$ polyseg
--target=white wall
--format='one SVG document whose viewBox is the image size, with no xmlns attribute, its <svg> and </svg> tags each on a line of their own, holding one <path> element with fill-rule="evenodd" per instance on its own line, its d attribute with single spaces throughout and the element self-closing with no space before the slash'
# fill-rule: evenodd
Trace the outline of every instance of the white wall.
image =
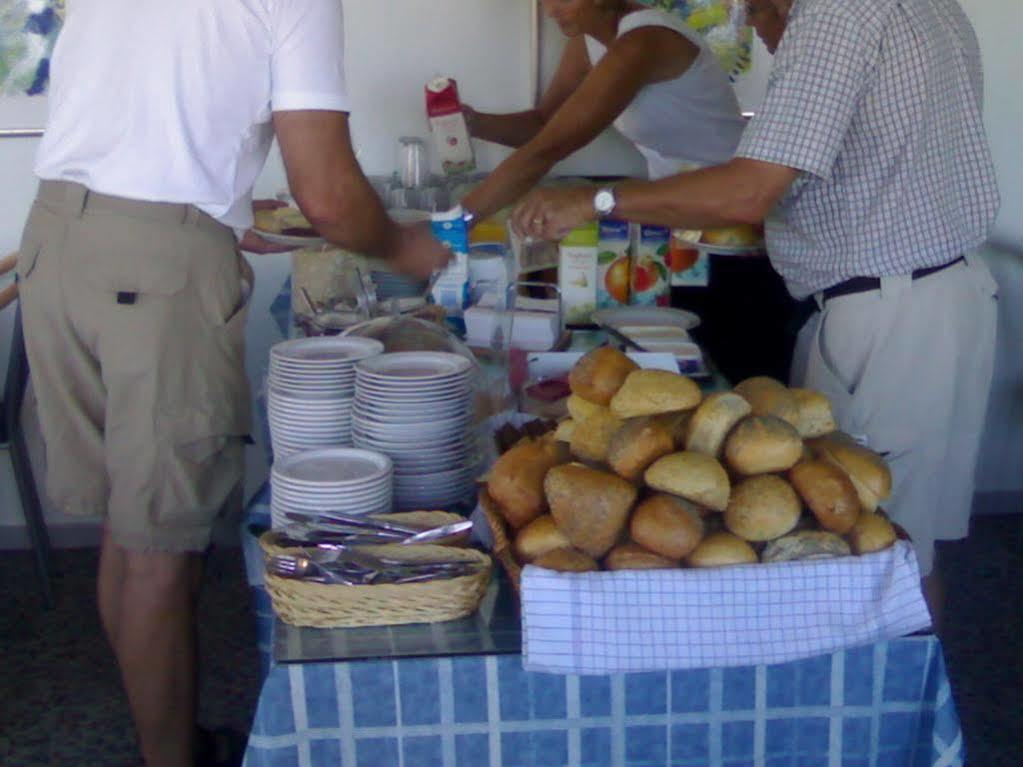
<svg viewBox="0 0 1023 767">
<path fill-rule="evenodd" d="M 1023 72 L 1023 46 L 1019 38 L 1023 25 L 1023 3 L 1018 0 L 959 0 L 973 22 L 983 51 L 985 74 L 985 116 L 1002 194 L 1002 207 L 993 238 L 1003 244 L 1023 249 L 1023 174 L 1020 162 L 1020 128 L 1023 124 L 1023 87 L 1019 84 Z"/>
</svg>

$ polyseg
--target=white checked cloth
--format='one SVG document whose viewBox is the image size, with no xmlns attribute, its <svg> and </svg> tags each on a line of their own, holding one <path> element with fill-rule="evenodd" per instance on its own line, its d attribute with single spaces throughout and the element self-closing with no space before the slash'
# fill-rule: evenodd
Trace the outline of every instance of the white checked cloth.
<svg viewBox="0 0 1023 767">
<path fill-rule="evenodd" d="M 526 671 L 590 674 L 755 665 L 787 662 L 904 635 L 929 627 L 931 620 L 920 589 L 919 572 L 912 546 L 900 540 L 893 548 L 866 556 L 718 568 L 562 574 L 530 565 L 524 569 L 522 583 L 523 653 Z"/>
</svg>

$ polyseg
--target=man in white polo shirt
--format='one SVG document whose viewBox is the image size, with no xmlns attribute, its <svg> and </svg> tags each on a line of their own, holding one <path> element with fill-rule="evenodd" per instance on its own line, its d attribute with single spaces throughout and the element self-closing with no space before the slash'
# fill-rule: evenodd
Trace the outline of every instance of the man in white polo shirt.
<svg viewBox="0 0 1023 767">
<path fill-rule="evenodd" d="M 243 353 L 245 267 L 236 238 L 253 224 L 251 191 L 276 134 L 292 192 L 305 216 L 323 236 L 342 247 L 390 258 L 397 268 L 421 277 L 446 264 L 448 253 L 423 226 L 404 228 L 393 225 L 354 158 L 349 132 L 343 60 L 343 21 L 339 0 L 178 0 L 162 3 L 127 0 L 76 0 L 68 5 L 67 20 L 52 59 L 51 116 L 36 159 L 41 188 L 24 230 L 18 267 L 26 341 L 47 451 L 47 489 L 56 506 L 67 512 L 106 518 L 97 589 L 102 622 L 118 661 L 148 767 L 192 767 L 201 757 L 195 720 L 195 605 L 200 553 L 208 544 L 212 522 L 241 481 L 243 437 L 249 432 L 249 395 Z"/>
<path fill-rule="evenodd" d="M 955 0 L 748 0 L 752 21 L 775 57 L 763 104 L 746 129 L 734 159 L 727 164 L 650 183 L 625 182 L 597 201 L 592 190 L 553 190 L 536 193 L 515 212 L 516 227 L 533 236 L 555 236 L 598 211 L 641 222 L 700 229 L 765 219 L 769 257 L 796 299 L 813 298 L 819 311 L 801 332 L 810 353 L 798 384 L 821 390 L 831 398 L 840 426 L 886 456 L 893 473 L 893 493 L 886 506 L 913 539 L 935 625 L 939 625 L 942 597 L 938 572 L 932 573 L 935 541 L 967 535 L 976 463 L 992 377 L 996 321 L 996 284 L 973 250 L 984 241 L 999 209 L 999 196 L 982 118 L 983 79 L 978 42 L 968 19 Z"/>
</svg>

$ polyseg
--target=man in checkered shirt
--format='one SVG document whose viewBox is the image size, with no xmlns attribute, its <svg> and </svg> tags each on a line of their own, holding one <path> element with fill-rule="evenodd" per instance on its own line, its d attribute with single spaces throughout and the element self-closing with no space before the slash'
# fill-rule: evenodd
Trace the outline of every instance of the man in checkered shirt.
<svg viewBox="0 0 1023 767">
<path fill-rule="evenodd" d="M 818 389 L 830 397 L 841 427 L 886 456 L 893 471 L 894 491 L 885 506 L 913 537 L 923 576 L 932 572 L 935 540 L 966 536 L 975 468 L 993 368 L 996 287 L 988 271 L 972 252 L 985 240 L 1000 203 L 982 120 L 982 78 L 979 47 L 970 23 L 955 0 L 748 0 L 751 21 L 775 58 L 762 107 L 747 128 L 734 159 L 727 164 L 652 182 L 627 181 L 613 188 L 615 217 L 694 230 L 765 220 L 769 256 L 795 298 L 813 298 L 818 310 L 801 332 L 793 383 Z M 555 238 L 598 211 L 607 216 L 607 199 L 596 201 L 592 190 L 560 189 L 535 191 L 516 210 L 512 224 L 525 234 Z M 923 581 L 937 624 L 942 597 L 935 573 Z"/>
</svg>

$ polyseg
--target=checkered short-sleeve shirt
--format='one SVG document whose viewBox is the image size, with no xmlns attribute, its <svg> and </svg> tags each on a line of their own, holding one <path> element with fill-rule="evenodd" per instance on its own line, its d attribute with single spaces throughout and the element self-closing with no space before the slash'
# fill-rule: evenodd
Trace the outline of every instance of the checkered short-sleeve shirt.
<svg viewBox="0 0 1023 767">
<path fill-rule="evenodd" d="M 764 103 L 747 128 L 736 155 L 792 167 L 802 172 L 767 221 L 767 243 L 773 262 L 796 297 L 803 297 L 854 276 L 887 276 L 945 263 L 984 241 L 998 211 L 999 198 L 982 119 L 982 78 L 979 47 L 970 23 L 955 0 L 796 0 L 770 76 Z"/>
</svg>

